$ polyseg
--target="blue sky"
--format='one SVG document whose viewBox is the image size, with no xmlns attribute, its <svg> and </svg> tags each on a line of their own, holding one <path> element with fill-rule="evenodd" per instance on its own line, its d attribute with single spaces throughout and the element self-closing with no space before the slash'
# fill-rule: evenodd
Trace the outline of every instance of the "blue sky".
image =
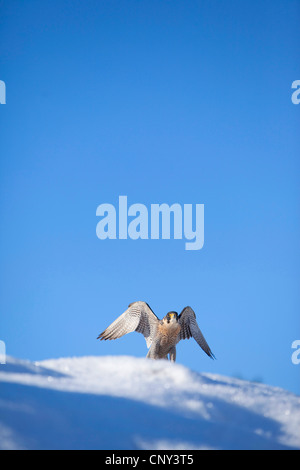
<svg viewBox="0 0 300 470">
<path fill-rule="evenodd" d="M 65 356 L 127 354 L 143 357 L 147 351 L 142 335 L 132 334 L 113 342 L 96 342 L 97 335 L 135 300 L 146 300 L 159 317 L 188 305 L 194 308 L 200 326 L 218 361 L 208 359 L 192 340 L 178 344 L 177 361 L 195 370 L 236 376 L 280 386 L 300 394 L 300 366 L 291 364 L 292 342 L 300 338 L 299 299 L 299 133 L 300 107 L 291 103 L 292 82 L 300 78 L 300 68 L 298 55 L 300 3 L 292 0 L 262 1 L 92 1 L 12 1 L 0 1 L 0 79 L 6 82 L 6 105 L 0 105 L 0 257 L 0 339 L 5 341 L 8 355 L 35 360 Z M 205 244 L 201 251 L 185 251 L 183 240 L 99 240 L 96 236 L 96 208 L 103 203 L 118 204 L 119 195 L 127 195 L 129 204 L 205 204 Z"/>
</svg>

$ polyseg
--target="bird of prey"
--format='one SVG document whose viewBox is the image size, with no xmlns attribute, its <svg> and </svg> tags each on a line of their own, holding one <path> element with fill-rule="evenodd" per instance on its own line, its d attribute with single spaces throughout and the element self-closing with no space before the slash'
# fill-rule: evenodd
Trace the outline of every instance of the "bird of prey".
<svg viewBox="0 0 300 470">
<path fill-rule="evenodd" d="M 147 303 L 143 301 L 138 301 L 130 304 L 125 312 L 121 315 L 99 335 L 97 339 L 104 340 L 111 340 L 119 338 L 128 333 L 136 331 L 144 335 L 149 350 L 146 357 L 152 359 L 168 359 L 175 362 L 176 358 L 176 346 L 179 341 L 193 337 L 206 354 L 211 358 L 216 359 L 207 343 L 197 323 L 195 313 L 192 308 L 188 306 L 183 309 L 179 316 L 177 312 L 171 311 L 160 321 Z"/>
</svg>

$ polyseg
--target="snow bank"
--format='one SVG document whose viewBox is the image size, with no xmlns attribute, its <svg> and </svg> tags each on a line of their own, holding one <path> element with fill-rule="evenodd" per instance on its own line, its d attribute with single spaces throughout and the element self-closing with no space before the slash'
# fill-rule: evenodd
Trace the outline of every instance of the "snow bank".
<svg viewBox="0 0 300 470">
<path fill-rule="evenodd" d="M 198 374 L 178 364 L 122 356 L 114 357 L 94 357 L 64 358 L 33 363 L 7 357 L 7 364 L 0 366 L 0 449 L 147 449 L 281 449 L 300 448 L 300 398 L 282 389 L 211 374 Z"/>
</svg>

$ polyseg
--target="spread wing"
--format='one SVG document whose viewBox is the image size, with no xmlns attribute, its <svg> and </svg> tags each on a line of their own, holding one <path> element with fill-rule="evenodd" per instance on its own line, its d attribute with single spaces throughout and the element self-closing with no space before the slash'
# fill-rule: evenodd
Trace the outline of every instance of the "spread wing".
<svg viewBox="0 0 300 470">
<path fill-rule="evenodd" d="M 130 304 L 125 312 L 121 315 L 99 335 L 97 339 L 104 340 L 110 340 L 119 338 L 130 332 L 136 331 L 142 333 L 146 339 L 147 347 L 150 347 L 156 328 L 157 324 L 159 320 L 147 303 L 142 301 L 138 301 Z"/>
<path fill-rule="evenodd" d="M 178 341 L 186 339 L 193 337 L 206 354 L 213 359 L 215 359 L 215 357 L 207 343 L 199 327 L 197 322 L 195 313 L 191 307 L 185 307 L 179 316 L 179 322 L 181 329 L 179 334 Z"/>
</svg>

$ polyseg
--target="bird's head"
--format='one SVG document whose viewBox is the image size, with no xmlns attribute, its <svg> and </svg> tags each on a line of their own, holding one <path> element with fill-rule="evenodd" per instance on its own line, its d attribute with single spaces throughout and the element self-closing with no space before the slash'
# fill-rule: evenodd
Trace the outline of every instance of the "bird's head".
<svg viewBox="0 0 300 470">
<path fill-rule="evenodd" d="M 163 320 L 168 323 L 177 323 L 178 321 L 178 313 L 173 311 L 169 312 L 168 312 L 166 316 L 165 316 Z"/>
</svg>

